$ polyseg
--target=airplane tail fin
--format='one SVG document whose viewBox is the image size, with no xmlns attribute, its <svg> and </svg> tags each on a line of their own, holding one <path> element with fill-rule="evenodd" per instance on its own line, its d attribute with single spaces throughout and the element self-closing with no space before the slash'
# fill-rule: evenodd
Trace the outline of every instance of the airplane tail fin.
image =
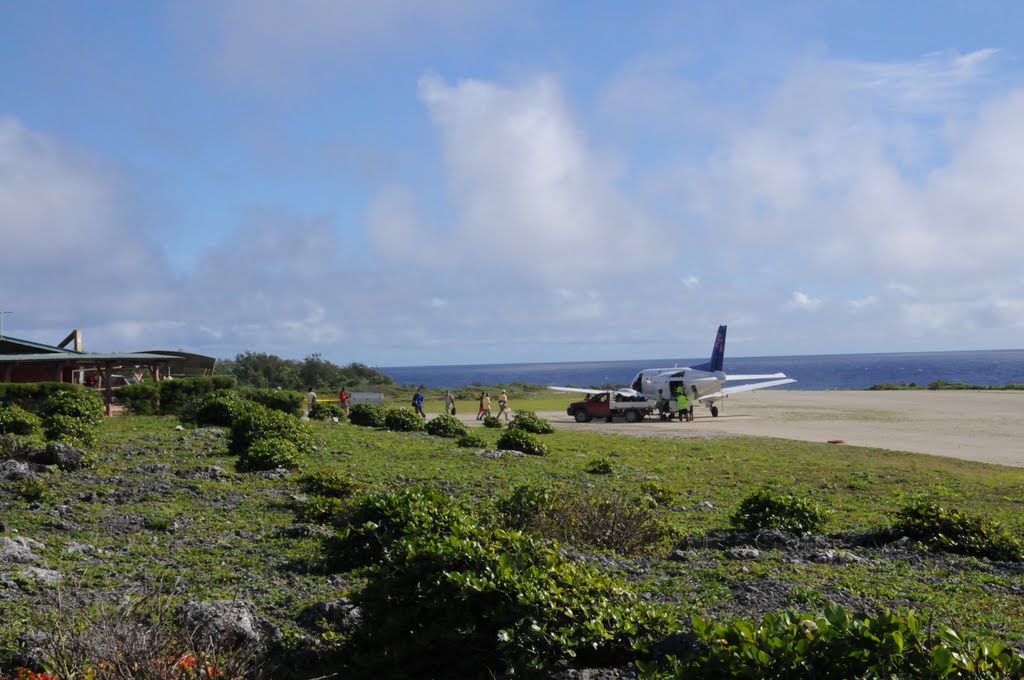
<svg viewBox="0 0 1024 680">
<path fill-rule="evenodd" d="M 721 325 L 718 329 L 711 356 L 709 362 L 693 368 L 712 372 L 723 371 L 726 333 L 727 329 L 727 325 Z"/>
</svg>

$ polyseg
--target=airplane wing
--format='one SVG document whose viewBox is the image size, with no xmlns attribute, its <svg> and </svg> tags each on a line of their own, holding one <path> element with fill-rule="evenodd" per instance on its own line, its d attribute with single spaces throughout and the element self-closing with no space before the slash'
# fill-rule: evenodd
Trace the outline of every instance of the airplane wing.
<svg viewBox="0 0 1024 680">
<path fill-rule="evenodd" d="M 779 372 L 781 373 L 765 374 L 750 374 L 746 375 L 730 374 L 727 375 L 727 380 L 765 380 L 786 378 L 786 374 Z"/>
<path fill-rule="evenodd" d="M 715 393 L 700 396 L 697 401 L 705 401 L 711 399 L 717 399 L 732 394 L 772 387 L 788 384 L 796 382 L 796 379 L 787 378 L 770 381 L 748 384 L 730 387 L 726 387 Z"/>
<path fill-rule="evenodd" d="M 548 389 L 556 391 L 578 393 L 591 395 L 604 393 L 611 390 L 578 388 L 555 386 L 548 386 Z"/>
</svg>

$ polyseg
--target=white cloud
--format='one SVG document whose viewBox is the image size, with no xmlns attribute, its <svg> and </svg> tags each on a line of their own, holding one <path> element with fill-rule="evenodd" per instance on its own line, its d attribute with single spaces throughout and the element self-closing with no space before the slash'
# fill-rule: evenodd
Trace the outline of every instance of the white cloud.
<svg viewBox="0 0 1024 680">
<path fill-rule="evenodd" d="M 367 219 L 369 234 L 383 256 L 401 263 L 445 269 L 455 268 L 513 276 L 535 277 L 541 281 L 563 285 L 607 272 L 636 272 L 655 245 L 653 224 L 618 187 L 612 164 L 591 149 L 585 135 L 575 122 L 555 79 L 540 76 L 514 89 L 472 79 L 452 86 L 429 74 L 420 80 L 420 93 L 441 136 L 448 201 L 454 217 L 451 224 L 428 228 L 409 191 L 394 188 L 377 197 Z"/>
<path fill-rule="evenodd" d="M 859 311 L 869 307 L 877 305 L 880 300 L 874 295 L 862 298 L 848 301 L 850 308 L 854 311 Z"/>
<path fill-rule="evenodd" d="M 821 299 L 813 298 L 806 294 L 800 291 L 794 291 L 793 293 L 791 302 L 798 308 L 806 310 L 813 310 L 819 307 L 823 302 Z"/>
</svg>

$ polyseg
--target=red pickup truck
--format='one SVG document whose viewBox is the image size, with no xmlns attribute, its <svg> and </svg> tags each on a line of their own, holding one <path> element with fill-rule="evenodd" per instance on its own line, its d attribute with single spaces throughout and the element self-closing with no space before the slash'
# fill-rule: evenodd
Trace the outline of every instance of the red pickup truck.
<svg viewBox="0 0 1024 680">
<path fill-rule="evenodd" d="M 640 422 L 644 417 L 653 413 L 653 403 L 641 395 L 633 396 L 626 396 L 613 391 L 604 391 L 590 396 L 585 400 L 571 403 L 567 408 L 567 415 L 572 417 L 578 422 L 588 422 L 596 418 L 611 422 L 612 418 L 619 416 L 624 417 L 627 422 Z"/>
</svg>

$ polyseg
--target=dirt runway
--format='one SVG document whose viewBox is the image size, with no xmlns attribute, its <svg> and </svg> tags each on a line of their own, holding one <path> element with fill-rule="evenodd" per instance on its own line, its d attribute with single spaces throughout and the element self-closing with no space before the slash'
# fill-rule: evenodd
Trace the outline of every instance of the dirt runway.
<svg viewBox="0 0 1024 680">
<path fill-rule="evenodd" d="M 558 428 L 660 437 L 705 437 L 739 435 L 763 436 L 794 440 L 824 442 L 838 440 L 852 445 L 945 456 L 1012 466 L 1024 467 L 1024 391 L 807 391 L 770 389 L 735 395 L 720 403 L 721 414 L 714 419 L 706 408 L 697 407 L 694 422 L 664 421 L 649 418 L 640 423 L 606 422 L 577 423 L 563 412 L 549 411 L 540 413 Z"/>
</svg>

